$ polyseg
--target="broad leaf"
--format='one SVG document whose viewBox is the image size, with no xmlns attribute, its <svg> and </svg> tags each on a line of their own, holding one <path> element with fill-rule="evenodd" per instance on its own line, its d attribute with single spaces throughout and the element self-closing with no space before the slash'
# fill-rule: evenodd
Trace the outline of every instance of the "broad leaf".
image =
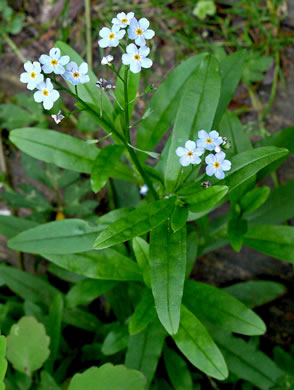
<svg viewBox="0 0 294 390">
<path fill-rule="evenodd" d="M 8 238 L 11 238 L 23 231 L 29 229 L 38 225 L 37 222 L 18 217 L 14 216 L 8 216 L 0 215 L 0 234 Z"/>
<path fill-rule="evenodd" d="M 264 322 L 252 311 L 234 297 L 226 292 L 218 288 L 204 283 L 192 281 L 186 281 L 185 286 L 183 301 L 187 308 L 202 321 L 208 321 L 215 325 L 230 331 L 247 335 L 260 335 L 265 333 L 266 329 Z"/>
<path fill-rule="evenodd" d="M 166 347 L 164 350 L 164 360 L 166 369 L 170 380 L 173 386 L 177 390 L 193 390 L 193 385 L 192 376 L 189 370 L 187 363 L 173 350 Z"/>
<path fill-rule="evenodd" d="M 8 241 L 8 246 L 13 249 L 25 252 L 36 253 L 68 254 L 82 252 L 90 250 L 92 248 L 97 232 L 102 230 L 106 225 L 99 225 L 95 227 L 90 226 L 87 222 L 77 219 L 66 219 L 59 221 L 55 221 L 40 225 L 34 228 L 25 231 L 19 234 Z"/>
<path fill-rule="evenodd" d="M 260 226 L 250 226 L 245 236 L 244 244 L 265 254 L 276 258 L 282 260 L 288 261 L 294 263 L 294 227 L 290 226 L 258 225 Z"/>
<path fill-rule="evenodd" d="M 181 351 L 192 364 L 206 374 L 220 380 L 224 380 L 228 375 L 227 366 L 221 353 L 206 329 L 198 319 L 186 308 L 182 305 L 181 316 L 181 323 L 177 334 L 173 336 L 173 338 L 176 344 Z"/>
<path fill-rule="evenodd" d="M 95 279 L 126 281 L 133 281 L 131 280 L 142 281 L 142 276 L 139 268 L 136 263 L 113 249 L 109 248 L 109 249 L 98 251 L 92 250 L 92 251 L 74 254 L 63 255 L 43 253 L 43 256 L 54 263 L 72 272 Z"/>
<path fill-rule="evenodd" d="M 116 284 L 116 282 L 110 281 L 99 280 L 91 279 L 84 279 L 76 284 L 70 289 L 66 295 L 65 299 L 67 307 L 75 307 L 81 305 L 87 305 L 107 291 L 113 288 Z"/>
<path fill-rule="evenodd" d="M 35 317 L 22 317 L 19 322 L 13 325 L 7 338 L 7 358 L 15 369 L 29 376 L 35 371 L 41 367 L 47 359 L 50 352 L 48 347 L 50 340 L 45 331 L 44 325 L 36 321 Z"/>
<path fill-rule="evenodd" d="M 161 353 L 166 335 L 165 331 L 157 319 L 156 319 L 145 328 L 141 333 L 134 335 L 130 336 L 129 341 L 128 349 L 126 355 L 125 363 L 127 367 L 135 369 L 142 372 L 147 379 L 147 390 L 150 385 L 154 375 Z"/>
<path fill-rule="evenodd" d="M 146 328 L 147 325 L 154 319 L 156 315 L 156 311 L 154 305 L 154 300 L 152 295 L 149 289 L 146 290 L 137 306 L 136 307 L 134 312 L 130 319 L 129 326 L 129 333 L 132 335 L 139 333 Z"/>
<path fill-rule="evenodd" d="M 152 110 L 152 114 L 141 123 L 138 129 L 136 142 L 136 146 L 141 149 L 152 151 L 162 137 L 168 130 L 172 124 L 176 115 L 177 110 L 184 88 L 185 82 L 189 82 L 190 77 L 197 68 L 204 57 L 205 53 L 200 55 L 194 56 L 185 61 L 172 71 L 151 98 L 146 108 Z M 141 154 L 140 158 L 144 161 L 148 157 Z"/>
<path fill-rule="evenodd" d="M 146 379 L 140 372 L 133 370 L 127 369 L 124 365 L 113 366 L 110 362 L 100 367 L 92 367 L 87 370 L 81 374 L 77 374 L 73 377 L 69 386 L 68 390 L 79 390 L 83 389 L 92 390 L 97 390 L 97 384 L 99 384 L 99 390 L 145 390 Z"/>
<path fill-rule="evenodd" d="M 224 331 L 215 331 L 213 336 L 217 343 L 219 345 L 228 365 L 229 371 L 237 377 L 248 381 L 260 389 L 267 390 L 277 382 L 282 373 L 282 372 L 271 359 L 262 352 L 257 350 L 255 346 L 239 338 L 237 338 Z"/>
<path fill-rule="evenodd" d="M 172 212 L 175 198 L 171 198 L 155 201 L 138 208 L 116 222 L 115 222 L 108 227 L 99 235 L 94 244 L 94 249 L 103 249 L 124 242 L 148 232 L 168 219 Z"/>
<path fill-rule="evenodd" d="M 171 137 L 171 142 L 167 159 L 165 171 L 165 185 L 168 192 L 172 192 L 175 188 L 179 176 L 183 168 L 180 164 L 176 152 L 177 147 L 183 146 L 187 140 L 197 138 L 198 131 L 202 129 L 210 132 L 218 103 L 220 94 L 221 78 L 217 61 L 214 57 L 208 55 L 204 57 L 196 71 L 192 74 L 184 91 L 180 103 Z"/>
<path fill-rule="evenodd" d="M 186 227 L 184 227 L 176 233 L 173 233 L 167 221 L 151 231 L 150 238 L 150 257 L 149 261 L 151 269 L 151 281 L 152 291 L 155 301 L 155 306 L 159 319 L 169 334 L 176 334 L 180 323 L 180 310 L 186 271 L 186 258 L 187 254 L 186 243 Z"/>
<path fill-rule="evenodd" d="M 281 284 L 276 282 L 259 280 L 257 281 L 248 281 L 237 283 L 224 289 L 225 291 L 234 296 L 248 307 L 252 308 L 258 306 L 268 303 L 284 294 L 286 292 L 286 288 Z"/>
</svg>

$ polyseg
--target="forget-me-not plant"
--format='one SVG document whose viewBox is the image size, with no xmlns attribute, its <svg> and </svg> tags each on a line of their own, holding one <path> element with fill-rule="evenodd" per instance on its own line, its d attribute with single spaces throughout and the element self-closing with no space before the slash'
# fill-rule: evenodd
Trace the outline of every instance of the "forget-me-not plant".
<svg viewBox="0 0 294 390">
<path fill-rule="evenodd" d="M 150 24 L 148 20 L 145 18 L 141 18 L 138 22 L 134 17 L 131 21 L 130 26 L 128 29 L 128 37 L 133 40 L 135 40 L 135 43 L 139 46 L 145 46 L 146 44 L 146 39 L 152 39 L 156 33 L 152 30 L 148 28 Z"/>
<path fill-rule="evenodd" d="M 127 15 L 125 12 L 121 12 L 117 14 L 117 17 L 112 19 L 113 26 L 114 25 L 116 25 L 120 27 L 120 28 L 124 28 L 128 26 L 133 18 L 134 17 L 134 13 L 132 12 L 127 13 Z"/>
<path fill-rule="evenodd" d="M 87 76 L 88 70 L 88 64 L 84 62 L 79 66 L 74 62 L 72 60 L 71 62 L 67 64 L 66 71 L 63 75 L 63 78 L 69 81 L 74 85 L 84 84 L 85 83 L 89 82 L 90 79 L 88 75 Z"/>
<path fill-rule="evenodd" d="M 133 44 L 128 45 L 126 49 L 126 53 L 122 55 L 122 60 L 123 64 L 128 65 L 130 65 L 130 68 L 131 72 L 136 73 L 140 72 L 142 67 L 145 68 L 150 68 L 152 65 L 152 60 L 146 57 L 150 53 L 150 49 L 145 46 L 138 48 L 135 44 L 131 43 Z"/>
<path fill-rule="evenodd" d="M 54 102 L 58 99 L 60 95 L 58 91 L 54 89 L 53 85 L 50 79 L 48 78 L 43 82 L 37 85 L 37 87 L 38 91 L 34 93 L 34 98 L 36 102 L 42 102 L 45 109 L 50 110 L 53 106 Z"/>
<path fill-rule="evenodd" d="M 70 57 L 68 55 L 64 56 L 61 56 L 61 52 L 59 48 L 52 48 L 49 53 L 49 55 L 44 54 L 40 56 L 39 61 L 42 65 L 42 69 L 45 74 L 49 74 L 53 72 L 56 74 L 62 75 L 65 71 L 65 70 L 64 66 L 70 61 Z"/>
<path fill-rule="evenodd" d="M 35 61 L 33 63 L 29 61 L 24 64 L 25 71 L 27 72 L 23 72 L 20 76 L 20 81 L 24 83 L 27 83 L 27 89 L 32 90 L 36 88 L 36 86 L 44 80 L 44 76 L 41 72 L 41 66 L 39 62 Z"/>
</svg>

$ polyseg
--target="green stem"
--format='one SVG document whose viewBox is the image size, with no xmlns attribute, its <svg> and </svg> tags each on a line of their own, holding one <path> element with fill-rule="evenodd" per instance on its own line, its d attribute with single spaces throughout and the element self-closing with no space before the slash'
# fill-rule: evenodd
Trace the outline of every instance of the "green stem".
<svg viewBox="0 0 294 390">
<path fill-rule="evenodd" d="M 128 73 L 129 69 L 126 65 L 124 75 L 124 95 L 125 105 L 124 109 L 125 117 L 125 134 L 128 143 L 132 143 L 130 141 L 129 116 L 128 94 Z"/>
<path fill-rule="evenodd" d="M 90 69 L 91 67 L 92 69 L 92 47 L 91 28 L 91 17 L 90 0 L 85 0 L 85 12 L 86 26 L 86 30 L 87 50 L 87 61 Z"/>
<path fill-rule="evenodd" d="M 262 121 L 264 121 L 265 120 L 267 115 L 269 112 L 270 111 L 275 99 L 277 90 L 279 76 L 280 66 L 280 54 L 278 49 L 275 54 L 275 64 L 274 77 L 271 92 L 268 104 L 266 108 L 263 113 L 262 117 Z"/>
<path fill-rule="evenodd" d="M 10 38 L 7 34 L 3 34 L 4 38 L 5 39 L 7 43 L 15 53 L 21 61 L 21 62 L 25 63 L 27 60 L 15 44 Z"/>
</svg>

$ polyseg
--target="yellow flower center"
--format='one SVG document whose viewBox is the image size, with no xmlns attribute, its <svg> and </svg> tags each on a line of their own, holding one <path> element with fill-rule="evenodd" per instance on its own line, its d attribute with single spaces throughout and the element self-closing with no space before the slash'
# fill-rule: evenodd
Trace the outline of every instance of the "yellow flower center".
<svg viewBox="0 0 294 390">
<path fill-rule="evenodd" d="M 109 40 L 110 38 L 111 40 L 115 38 L 115 34 L 113 33 L 112 32 L 109 36 Z"/>
<path fill-rule="evenodd" d="M 52 59 L 51 62 L 52 65 L 55 66 L 59 63 L 58 62 L 56 59 Z"/>
<path fill-rule="evenodd" d="M 219 162 L 215 162 L 214 165 L 215 168 L 219 168 L 220 167 L 220 163 Z"/>
<path fill-rule="evenodd" d="M 206 143 L 211 144 L 212 142 L 212 141 L 209 137 L 206 141 Z"/>
<path fill-rule="evenodd" d="M 120 21 L 123 23 L 127 23 L 128 21 L 128 19 L 124 18 Z"/>
<path fill-rule="evenodd" d="M 193 152 L 191 151 L 190 151 L 186 154 L 190 157 L 193 156 Z"/>
<path fill-rule="evenodd" d="M 135 54 L 134 57 L 135 60 L 137 61 L 141 60 L 139 59 L 141 58 L 139 54 Z"/>
<path fill-rule="evenodd" d="M 142 35 L 143 33 L 142 28 L 141 30 L 140 28 L 136 30 L 137 35 Z"/>
<path fill-rule="evenodd" d="M 35 77 L 36 79 L 36 73 L 35 72 L 31 72 L 30 77 L 34 79 Z"/>
<path fill-rule="evenodd" d="M 50 95 L 49 94 L 49 91 L 45 89 L 43 91 L 43 95 L 46 96 Z"/>
<path fill-rule="evenodd" d="M 78 72 L 74 72 L 73 75 L 74 78 L 78 78 L 80 76 Z"/>
</svg>

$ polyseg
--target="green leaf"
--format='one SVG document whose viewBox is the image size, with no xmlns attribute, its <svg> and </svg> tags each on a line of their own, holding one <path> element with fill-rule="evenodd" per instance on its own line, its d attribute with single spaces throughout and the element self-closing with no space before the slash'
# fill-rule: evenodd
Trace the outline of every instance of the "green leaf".
<svg viewBox="0 0 294 390">
<path fill-rule="evenodd" d="M 140 80 L 140 73 L 135 73 L 128 71 L 128 100 L 129 102 L 134 101 L 131 103 L 129 103 L 129 119 L 131 119 L 132 113 L 134 107 Z M 117 88 L 115 90 L 115 94 L 121 106 L 124 107 L 124 84 L 122 80 L 121 80 L 118 76 L 116 80 L 116 84 Z M 125 65 L 122 65 L 119 72 L 120 76 L 124 79 L 124 76 L 126 68 L 129 68 Z M 121 113 L 123 116 L 124 112 L 118 107 L 118 105 L 115 101 L 115 104 L 117 111 Z"/>
<path fill-rule="evenodd" d="M 140 270 L 137 264 L 115 250 L 110 248 L 110 249 L 99 251 L 92 250 L 92 251 L 75 254 L 62 255 L 54 254 L 43 254 L 44 257 L 56 264 L 72 272 L 89 277 L 89 278 L 98 279 L 124 281 L 141 281 L 142 278 Z"/>
<path fill-rule="evenodd" d="M 45 368 L 51 373 L 53 373 L 54 363 L 57 359 L 60 344 L 62 335 L 62 323 L 64 302 L 62 294 L 57 294 L 51 304 L 49 310 L 49 314 L 46 326 L 47 332 L 50 339 L 50 355 L 48 360 L 46 363 Z"/>
<path fill-rule="evenodd" d="M 169 222 L 165 222 L 150 232 L 150 257 L 149 261 L 151 269 L 151 281 L 152 291 L 155 301 L 155 306 L 159 319 L 169 334 L 176 334 L 178 330 L 180 319 L 180 309 L 183 292 L 186 269 L 186 258 L 187 254 L 186 243 L 186 226 L 174 234 L 169 226 Z"/>
<path fill-rule="evenodd" d="M 107 121 L 111 122 L 114 114 L 114 110 L 109 98 L 106 93 L 98 89 L 96 86 L 97 77 L 91 69 L 89 69 L 88 74 L 90 78 L 90 82 L 83 84 L 78 85 L 78 94 L 81 99 L 87 103 L 89 103 L 93 109 L 97 112 L 97 119 L 99 119 L 100 111 L 100 95 L 102 92 L 102 104 L 103 118 L 107 117 Z M 81 56 L 73 49 L 68 45 L 61 41 L 55 42 L 55 47 L 58 47 L 61 51 L 61 55 L 68 55 L 72 61 L 76 62 L 79 66 L 83 62 L 85 62 Z M 68 81 L 67 84 L 70 89 L 75 93 L 75 87 L 72 83 Z"/>
<path fill-rule="evenodd" d="M 193 390 L 193 384 L 192 377 L 187 364 L 175 351 L 166 347 L 164 350 L 164 360 L 169 379 L 176 390 Z"/>
<path fill-rule="evenodd" d="M 261 147 L 268 146 L 274 146 L 284 148 L 288 150 L 291 155 L 294 151 L 294 127 L 290 127 L 283 130 L 276 132 L 273 134 L 264 138 L 257 142 L 255 146 Z M 258 175 L 258 181 L 262 181 L 265 177 L 275 170 L 285 161 L 286 161 L 289 155 L 285 155 L 271 164 L 267 166 L 260 171 Z"/>
<path fill-rule="evenodd" d="M 235 297 L 242 302 L 247 306 L 251 308 L 262 305 L 271 301 L 281 296 L 286 292 L 286 288 L 281 284 L 276 282 L 259 280 L 257 281 L 248 281 L 237 283 L 231 286 L 225 288 L 224 290 Z"/>
<path fill-rule="evenodd" d="M 215 325 L 230 331 L 247 335 L 260 335 L 265 333 L 266 329 L 264 322 L 251 310 L 233 296 L 222 290 L 213 286 L 204 283 L 192 281 L 187 281 L 185 285 L 183 301 L 187 308 L 201 320 L 199 321 L 208 321 Z"/>
<path fill-rule="evenodd" d="M 37 222 L 36 222 L 22 218 L 13 216 L 6 216 L 0 215 L 0 234 L 3 235 L 8 238 L 11 238 L 25 230 L 29 229 L 38 225 Z"/>
<path fill-rule="evenodd" d="M 278 346 L 275 346 L 273 350 L 274 358 L 274 359 L 276 363 L 280 369 L 286 372 L 290 375 L 294 376 L 294 359 L 293 354 L 288 353 Z"/>
<path fill-rule="evenodd" d="M 101 350 L 104 355 L 109 356 L 114 354 L 127 348 L 128 344 L 129 336 L 128 329 L 127 325 L 123 325 L 120 323 L 116 323 L 109 332 L 104 340 Z"/>
<path fill-rule="evenodd" d="M 232 143 L 232 148 L 226 151 L 227 156 L 229 157 L 248 150 L 252 149 L 252 147 L 249 136 L 245 131 L 244 127 L 237 116 L 237 115 L 230 111 L 226 111 L 223 116 L 219 124 L 219 131 L 222 137 L 227 137 L 230 142 Z"/>
<path fill-rule="evenodd" d="M 246 56 L 243 50 L 240 50 L 228 56 L 226 56 L 224 60 L 220 61 L 220 68 L 222 79 L 221 88 L 221 92 L 219 101 L 216 113 L 214 119 L 213 128 L 216 128 L 232 98 L 240 80 L 243 69 L 244 61 Z M 225 135 L 221 131 L 221 135 L 224 136 Z"/>
<path fill-rule="evenodd" d="M 294 217 L 294 208 L 292 203 L 293 199 L 294 187 L 294 180 L 293 180 L 272 190 L 270 195 L 266 202 L 257 210 L 254 213 L 247 217 L 250 223 L 254 225 L 275 224 L 279 224 L 285 221 Z"/>
<path fill-rule="evenodd" d="M 53 378 L 48 372 L 43 370 L 41 373 L 41 377 L 40 390 L 60 390 L 60 387 L 58 386 Z"/>
<path fill-rule="evenodd" d="M 143 276 L 144 281 L 147 287 L 151 288 L 150 272 L 149 259 L 149 245 L 145 240 L 140 237 L 135 237 L 132 241 L 133 250 L 134 250 L 135 257 L 140 268 L 142 270 Z"/>
<path fill-rule="evenodd" d="M 288 151 L 285 149 L 274 147 L 260 147 L 262 148 L 255 149 L 240 153 L 232 158 L 232 168 L 227 174 L 226 178 L 218 182 L 220 184 L 224 183 L 229 186 L 229 192 L 230 192 L 242 184 L 247 180 L 252 177 L 260 170 L 264 167 L 268 165 L 272 162 L 288 154 Z M 213 183 L 217 180 L 212 180 Z"/>
<path fill-rule="evenodd" d="M 5 389 L 3 381 L 6 373 L 7 367 L 7 361 L 5 358 L 6 354 L 6 350 L 7 342 L 5 337 L 4 336 L 0 336 L 0 390 L 2 385 L 3 390 Z"/>
<path fill-rule="evenodd" d="M 84 279 L 76 284 L 70 289 L 66 295 L 65 299 L 67 307 L 75 307 L 81 305 L 87 305 L 107 291 L 113 288 L 116 284 L 116 282 L 110 281 L 99 280 L 91 279 Z"/>
<path fill-rule="evenodd" d="M 185 225 L 187 221 L 188 217 L 188 208 L 184 206 L 185 207 L 176 205 L 171 218 L 171 227 L 174 233 L 183 228 Z"/>
<path fill-rule="evenodd" d="M 75 374 L 70 383 L 68 390 L 79 390 L 83 389 L 92 390 L 97 390 L 97 384 L 99 384 L 99 390 L 145 390 L 146 378 L 139 372 L 135 370 L 131 370 L 122 365 L 114 366 L 109 362 L 100 367 L 92 367 L 87 370 L 81 374 Z"/>
<path fill-rule="evenodd" d="M 94 162 L 91 173 L 91 185 L 94 192 L 98 192 L 99 190 L 103 188 L 109 178 L 113 176 L 114 166 L 120 162 L 120 158 L 122 153 L 123 153 L 124 147 L 119 145 L 109 145 L 104 147 L 101 151 L 97 156 L 96 160 Z"/>
<path fill-rule="evenodd" d="M 31 301 L 37 303 L 45 303 L 48 307 L 59 292 L 58 290 L 46 281 L 42 279 L 27 272 L 22 271 L 15 268 L 6 266 L 2 266 L 0 272 L 1 278 L 5 283 L 13 292 L 21 297 L 25 300 Z"/>
<path fill-rule="evenodd" d="M 232 247 L 235 251 L 240 252 L 241 249 L 244 241 L 244 236 L 247 232 L 248 226 L 247 220 L 244 219 L 238 216 L 234 216 L 229 220 L 228 225 L 228 235 L 229 241 Z"/>
<path fill-rule="evenodd" d="M 288 261 L 294 263 L 294 227 L 290 226 L 258 225 L 260 226 L 250 226 L 245 236 L 244 244 L 262 253 L 276 258 L 282 260 Z"/>
<path fill-rule="evenodd" d="M 217 61 L 214 57 L 208 55 L 204 57 L 196 71 L 192 74 L 184 91 L 180 103 L 171 137 L 171 142 L 167 159 L 165 171 L 165 185 L 168 192 L 174 191 L 177 182 L 183 168 L 182 168 L 176 155 L 176 147 L 183 146 L 187 140 L 197 138 L 198 131 L 202 129 L 210 131 L 212 126 L 220 95 L 221 78 Z"/>
<path fill-rule="evenodd" d="M 226 364 L 222 355 L 204 326 L 202 324 L 189 310 L 182 305 L 181 312 L 181 320 L 179 329 L 177 334 L 173 336 L 173 338 L 176 344 L 181 351 L 192 364 L 206 374 L 220 380 L 224 380 L 228 376 L 228 372 Z"/>
<path fill-rule="evenodd" d="M 256 350 L 255 346 L 241 339 L 237 338 L 226 332 L 218 330 L 213 333 L 213 336 L 217 343 L 219 345 L 228 365 L 229 371 L 238 377 L 251 383 L 260 389 L 267 390 L 277 382 L 282 373 L 270 358 L 260 351 Z"/>
<path fill-rule="evenodd" d="M 130 319 L 129 326 L 129 333 L 132 335 L 139 333 L 146 328 L 147 325 L 154 319 L 156 315 L 156 311 L 154 305 L 154 300 L 152 295 L 149 289 L 146 289 L 140 301 L 136 307 L 134 312 Z"/>
<path fill-rule="evenodd" d="M 94 244 L 94 249 L 103 249 L 129 240 L 137 236 L 139 236 L 148 232 L 165 221 L 170 216 L 172 212 L 175 199 L 174 197 L 165 199 L 152 202 L 131 212 L 126 216 L 115 222 L 108 227 L 99 235 Z"/>
<path fill-rule="evenodd" d="M 136 141 L 136 146 L 143 150 L 153 150 L 153 149 L 162 137 L 168 130 L 172 124 L 176 115 L 178 105 L 182 95 L 185 83 L 190 81 L 189 79 L 199 65 L 206 54 L 202 54 L 200 55 L 194 56 L 185 61 L 172 71 L 154 94 L 147 105 L 146 110 L 152 110 L 152 114 L 141 123 L 138 129 Z M 142 155 L 138 157 L 143 161 L 148 157 L 146 156 Z"/>
<path fill-rule="evenodd" d="M 94 145 L 90 145 L 82 140 L 72 136 L 51 130 L 47 130 L 38 128 L 24 128 L 20 129 L 17 129 L 10 132 L 10 140 L 21 150 L 31 156 L 42 161 L 55 164 L 59 167 L 85 173 L 90 173 L 92 169 L 93 163 L 98 155 L 99 151 Z"/>
<path fill-rule="evenodd" d="M 265 203 L 269 196 L 271 191 L 269 187 L 265 186 L 261 187 L 259 187 L 255 188 L 248 192 L 241 198 L 240 203 L 241 209 L 244 210 L 243 215 L 249 214 L 259 208 Z"/>
<path fill-rule="evenodd" d="M 185 195 L 185 188 L 182 189 L 182 191 L 179 191 L 179 195 L 183 198 L 184 201 L 188 203 L 189 210 L 196 213 L 202 212 L 210 209 L 218 203 L 227 193 L 229 188 L 223 185 L 215 185 L 206 189 L 197 186 L 193 184 L 194 190 L 193 188 L 194 193 L 189 194 Z"/>
<path fill-rule="evenodd" d="M 134 335 L 130 336 L 129 341 L 128 349 L 126 355 L 125 364 L 127 367 L 135 369 L 142 372 L 147 379 L 147 390 L 151 383 L 160 357 L 163 346 L 164 340 L 166 336 L 166 332 L 157 319 L 156 319 L 146 327 L 141 333 Z"/>
<path fill-rule="evenodd" d="M 195 262 L 197 258 L 198 249 L 199 239 L 198 233 L 196 231 L 192 231 L 188 233 L 187 238 L 187 257 L 186 274 L 186 278 L 188 278 L 193 268 Z"/>
<path fill-rule="evenodd" d="M 91 249 L 98 231 L 102 230 L 106 225 L 99 225 L 95 227 L 90 226 L 87 222 L 77 219 L 66 219 L 59 221 L 55 221 L 40 225 L 34 228 L 29 229 L 19 234 L 8 241 L 8 246 L 13 249 L 25 252 L 36 253 L 69 254 L 87 251 Z"/>
<path fill-rule="evenodd" d="M 17 323 L 13 325 L 7 338 L 7 358 L 15 369 L 29 376 L 35 371 L 42 367 L 42 366 L 47 359 L 50 352 L 48 347 L 50 340 L 46 333 L 44 325 L 36 321 L 35 317 L 22 317 Z"/>
<path fill-rule="evenodd" d="M 97 316 L 87 311 L 83 310 L 79 308 L 65 308 L 64 310 L 63 317 L 63 321 L 66 324 L 73 326 L 77 328 L 85 330 L 89 332 L 96 333 L 94 334 L 99 333 L 99 329 L 101 329 L 102 325 L 102 324 L 97 318 Z"/>
</svg>

